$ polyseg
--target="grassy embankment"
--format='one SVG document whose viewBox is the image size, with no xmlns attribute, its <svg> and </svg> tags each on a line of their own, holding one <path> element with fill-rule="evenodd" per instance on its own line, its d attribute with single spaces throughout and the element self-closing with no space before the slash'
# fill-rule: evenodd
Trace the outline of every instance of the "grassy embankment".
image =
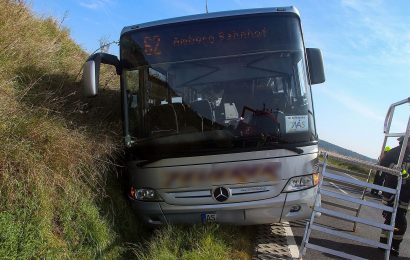
<svg viewBox="0 0 410 260">
<path fill-rule="evenodd" d="M 78 74 L 87 55 L 80 47 L 71 40 L 68 30 L 51 18 L 36 18 L 22 1 L 0 0 L 0 257 L 12 259 L 43 258 L 78 258 L 82 259 L 99 258 L 115 259 L 130 256 L 148 259 L 198 259 L 207 258 L 216 259 L 237 258 L 249 258 L 251 229 L 214 226 L 176 227 L 172 226 L 159 229 L 152 234 L 148 232 L 138 223 L 122 195 L 118 179 L 119 172 L 114 162 L 121 153 L 121 145 L 118 96 L 116 89 L 108 86 L 117 86 L 119 82 L 110 80 L 115 78 L 107 68 L 101 82 L 104 86 L 98 99 L 88 100 L 81 98 Z"/>
</svg>

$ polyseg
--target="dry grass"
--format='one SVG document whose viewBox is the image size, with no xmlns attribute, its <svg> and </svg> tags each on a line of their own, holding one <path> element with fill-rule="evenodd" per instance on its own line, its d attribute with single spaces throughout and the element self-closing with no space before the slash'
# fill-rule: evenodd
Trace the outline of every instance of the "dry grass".
<svg viewBox="0 0 410 260">
<path fill-rule="evenodd" d="M 59 259 L 122 258 L 132 255 L 142 258 L 159 258 L 220 259 L 229 257 L 237 259 L 249 258 L 251 230 L 243 233 L 240 228 L 226 228 L 217 226 L 188 228 L 171 226 L 157 231 L 154 236 L 147 236 L 139 225 L 124 199 L 117 177 L 118 172 L 113 162 L 121 152 L 121 132 L 119 96 L 117 91 L 107 86 L 118 86 L 112 70 L 106 68 L 101 82 L 104 86 L 97 99 L 83 99 L 80 94 L 80 84 L 77 77 L 86 56 L 83 50 L 71 40 L 67 29 L 61 27 L 60 23 L 50 18 L 35 18 L 22 0 L 0 0 L 0 257 L 8 259 L 47 258 Z M 140 243 L 142 235 L 146 241 Z M 176 245 L 173 241 L 182 242 Z"/>
<path fill-rule="evenodd" d="M 0 0 L 0 249 L 0 256 L 7 258 L 57 257 L 62 258 L 90 258 L 121 250 L 112 246 L 117 238 L 98 204 L 106 197 L 106 185 L 109 173 L 114 168 L 111 162 L 117 151 L 116 136 L 102 134 L 115 132 L 119 124 L 115 117 L 94 121 L 85 113 L 93 115 L 95 109 L 84 110 L 84 106 L 91 105 L 79 98 L 79 85 L 75 78 L 86 56 L 79 46 L 70 39 L 68 31 L 51 18 L 43 19 L 34 18 L 24 3 L 17 1 Z"/>
<path fill-rule="evenodd" d="M 144 244 L 148 248 L 144 250 L 140 247 L 134 250 L 136 257 L 141 260 L 160 259 L 184 259 L 188 260 L 195 259 L 251 259 L 252 245 L 249 240 L 249 238 L 255 236 L 255 229 L 251 227 L 242 227 L 242 228 L 230 226 L 210 225 L 198 225 L 194 226 L 169 226 L 155 232 L 153 236 Z"/>
</svg>

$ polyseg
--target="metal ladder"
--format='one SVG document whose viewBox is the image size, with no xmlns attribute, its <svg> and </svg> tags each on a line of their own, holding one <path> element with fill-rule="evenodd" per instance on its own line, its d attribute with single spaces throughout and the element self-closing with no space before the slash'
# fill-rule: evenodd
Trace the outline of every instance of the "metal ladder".
<svg viewBox="0 0 410 260">
<path fill-rule="evenodd" d="M 396 107 L 406 104 L 410 104 L 410 97 L 408 97 L 408 98 L 395 103 L 390 106 L 386 115 L 384 125 L 384 133 L 385 135 L 384 140 L 382 145 L 382 149 L 380 153 L 379 159 L 379 161 L 383 154 L 384 154 L 387 141 L 389 137 L 397 137 L 404 136 L 404 139 L 408 139 L 409 133 L 410 115 L 408 122 L 407 129 L 405 133 L 390 133 L 390 130 L 392 121 Z M 380 172 L 381 171 L 375 171 L 374 169 L 370 169 L 366 181 L 369 182 L 371 178 L 372 174 L 374 176 Z M 402 162 L 404 157 L 404 151 L 406 151 L 402 149 L 397 165 L 401 165 Z M 365 188 L 362 193 L 361 198 L 363 200 L 365 199 L 366 193 L 367 188 Z M 357 217 L 360 213 L 362 206 L 363 205 L 359 205 L 356 212 Z M 353 233 L 356 229 L 357 223 L 355 223 L 353 229 Z M 406 143 L 403 143 L 403 147 L 406 147 L 407 143 L 407 140 Z"/>
<path fill-rule="evenodd" d="M 345 173 L 355 178 L 364 179 L 366 179 L 366 182 L 370 182 L 369 181 L 372 175 L 372 170 L 370 170 L 368 174 L 367 174 L 357 171 L 348 170 L 340 168 L 341 167 L 327 165 L 327 169 L 334 171 L 341 172 Z M 324 200 L 321 201 L 322 204 L 331 206 L 338 207 L 351 212 L 357 217 L 360 215 L 360 210 L 361 212 L 362 205 L 360 204 L 356 207 L 346 206 L 336 203 Z M 368 188 L 366 187 L 363 187 L 363 188 L 356 191 L 361 193 L 360 198 L 361 200 L 365 200 L 366 193 Z M 357 227 L 357 222 L 354 222 L 352 229 L 352 232 L 355 232 Z M 349 188 L 357 188 L 357 187 L 353 185 L 349 185 L 345 183 L 342 183 L 343 185 L 348 187 Z"/>
<path fill-rule="evenodd" d="M 346 157 L 335 154 L 323 153 L 324 160 L 317 192 L 314 205 L 310 219 L 306 226 L 304 236 L 301 244 L 300 253 L 301 258 L 305 255 L 306 249 L 310 249 L 348 259 L 365 259 L 354 255 L 310 243 L 309 240 L 312 230 L 324 233 L 329 235 L 354 241 L 374 247 L 385 249 L 385 255 L 384 259 L 389 259 L 395 224 L 395 220 L 398 206 L 402 181 L 402 177 L 400 167 L 403 161 L 410 131 L 410 115 L 408 121 L 407 128 L 405 133 L 390 133 L 390 128 L 395 108 L 400 105 L 410 103 L 410 97 L 390 106 L 385 120 L 384 131 L 385 136 L 382 148 L 382 154 L 388 137 L 397 137 L 404 136 L 403 144 L 397 164 L 394 168 L 388 168 L 367 162 Z M 328 156 L 339 161 L 369 168 L 375 171 L 380 171 L 397 176 L 398 180 L 396 189 L 389 188 L 369 183 L 370 177 L 365 181 L 355 179 L 327 172 L 327 164 Z M 384 230 L 389 232 L 387 244 L 381 243 L 377 240 L 373 240 L 359 236 L 318 224 L 314 221 L 321 214 L 340 219 L 354 223 L 354 231 L 358 222 L 359 223 Z M 328 190 L 323 187 L 323 180 L 324 178 L 346 184 L 365 188 L 361 198 L 357 198 L 349 195 Z M 340 201 L 348 202 L 360 205 L 355 216 L 354 216 L 332 209 L 324 208 L 320 202 L 322 196 L 334 198 Z M 361 206 L 365 206 L 387 211 L 392 213 L 390 226 L 371 219 L 359 217 Z M 367 188 L 374 189 L 392 194 L 395 196 L 393 208 L 380 203 L 366 201 L 363 194 Z"/>
</svg>

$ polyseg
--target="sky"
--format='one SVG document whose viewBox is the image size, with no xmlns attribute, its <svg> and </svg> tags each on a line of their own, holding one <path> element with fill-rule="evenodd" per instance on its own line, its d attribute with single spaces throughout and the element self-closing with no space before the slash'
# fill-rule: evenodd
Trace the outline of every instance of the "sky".
<svg viewBox="0 0 410 260">
<path fill-rule="evenodd" d="M 312 86 L 317 128 L 319 138 L 376 159 L 382 149 L 384 120 L 388 108 L 393 103 L 410 97 L 410 14 L 410 1 L 404 0 L 389 1 L 385 0 L 301 0 L 297 1 L 271 0 L 208 0 L 208 12 L 266 7 L 295 6 L 300 11 L 306 47 L 320 48 L 323 54 L 326 77 L 326 83 Z M 98 49 L 100 40 L 109 41 L 118 41 L 122 27 L 151 21 L 200 13 L 205 13 L 205 0 L 55 0 L 51 1 L 41 0 L 31 0 L 32 8 L 37 15 L 43 17 L 52 16 L 69 29 L 74 40 L 90 53 Z M 397 109 L 392 125 L 392 132 L 404 132 L 410 115 L 410 106 L 406 105 Z M 117 54 L 119 48 L 115 45 L 111 45 L 110 52 Z M 393 147 L 397 145 L 397 140 L 390 138 L 388 144 Z"/>
</svg>

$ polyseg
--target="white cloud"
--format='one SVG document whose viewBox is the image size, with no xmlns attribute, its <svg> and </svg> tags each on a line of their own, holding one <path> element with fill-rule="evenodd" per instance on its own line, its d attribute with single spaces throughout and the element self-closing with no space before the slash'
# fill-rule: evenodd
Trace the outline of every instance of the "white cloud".
<svg viewBox="0 0 410 260">
<path fill-rule="evenodd" d="M 384 122 L 384 114 L 379 112 L 374 108 L 367 105 L 361 100 L 359 100 L 348 94 L 344 92 L 334 90 L 334 89 L 330 90 L 324 87 L 320 88 L 321 92 L 344 106 L 345 107 L 355 113 L 362 116 L 367 119 L 371 119 L 380 122 Z"/>
<path fill-rule="evenodd" d="M 87 1 L 81 1 L 79 4 L 84 7 L 90 9 L 94 10 L 99 9 L 105 8 L 108 5 L 112 3 L 112 1 L 110 0 L 91 0 Z"/>
<path fill-rule="evenodd" d="M 348 18 L 346 22 L 349 27 L 349 35 L 346 35 L 347 41 L 354 48 L 358 51 L 363 50 L 370 50 L 373 52 L 367 57 L 370 62 L 378 64 L 381 61 L 394 65 L 406 65 L 410 66 L 410 35 L 410 28 L 407 21 L 403 21 L 403 17 L 398 17 L 391 12 L 387 2 L 380 0 L 367 1 L 355 0 L 341 0 L 342 5 L 345 9 Z"/>
<path fill-rule="evenodd" d="M 366 1 L 360 0 L 341 0 L 343 6 L 349 7 L 358 11 L 364 11 L 369 8 L 378 8 L 382 4 L 382 0 L 370 0 Z"/>
<path fill-rule="evenodd" d="M 345 92 L 339 91 L 325 87 L 321 88 L 318 88 L 323 94 L 332 99 L 336 101 L 351 111 L 367 120 L 372 120 L 376 122 L 382 126 L 384 122 L 387 111 L 382 111 L 379 109 L 371 106 L 367 104 L 362 100 L 360 100 L 350 95 Z M 397 132 L 405 132 L 407 120 L 401 114 L 395 113 L 393 121 L 391 127 Z M 395 132 L 392 129 L 391 132 Z M 396 120 L 399 118 L 401 120 Z"/>
</svg>

